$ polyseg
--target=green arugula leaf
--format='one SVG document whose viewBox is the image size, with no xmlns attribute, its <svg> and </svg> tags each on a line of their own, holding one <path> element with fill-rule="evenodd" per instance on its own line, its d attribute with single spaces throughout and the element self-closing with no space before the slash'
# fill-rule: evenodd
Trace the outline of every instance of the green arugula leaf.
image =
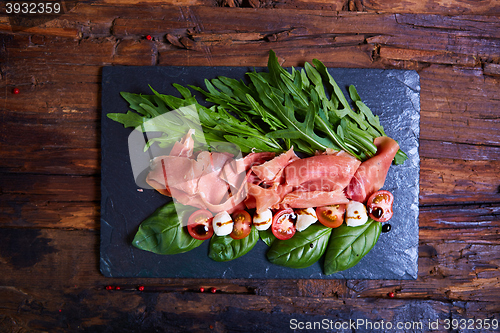
<svg viewBox="0 0 500 333">
<path fill-rule="evenodd" d="M 124 125 L 124 127 L 132 127 L 134 128 L 139 127 L 143 124 L 144 120 L 144 118 L 138 114 L 131 111 L 129 111 L 125 114 L 121 113 L 111 113 L 107 114 L 107 117 L 111 119 Z"/>
<path fill-rule="evenodd" d="M 140 128 L 144 131 L 155 131 L 165 133 L 158 138 L 152 139 L 146 145 L 146 149 L 156 143 L 163 147 L 172 144 L 172 132 L 185 133 L 190 128 L 196 127 L 194 121 L 199 119 L 204 133 L 195 133 L 195 139 L 202 143 L 204 134 L 208 146 L 212 147 L 226 141 L 238 145 L 244 153 L 253 150 L 283 152 L 293 146 L 296 151 L 312 155 L 317 150 L 333 149 L 346 151 L 362 161 L 377 153 L 373 142 L 374 138 L 385 134 L 379 120 L 362 101 L 354 86 L 349 86 L 349 94 L 359 113 L 352 109 L 340 88 L 323 64 L 317 59 L 312 60 L 313 65 L 306 63 L 303 69 L 299 70 L 292 68 L 291 73 L 281 66 L 275 53 L 270 50 L 268 62 L 268 72 L 252 72 L 247 74 L 250 80 L 248 85 L 241 80 L 220 76 L 211 80 L 205 79 L 205 89 L 191 85 L 187 87 L 204 94 L 206 102 L 215 103 L 210 109 L 199 104 L 188 88 L 174 83 L 182 98 L 161 94 L 150 87 L 154 95 L 141 95 L 123 92 L 122 96 L 136 113 L 130 111 L 125 114 L 109 114 L 109 118 L 121 123 L 126 127 Z M 194 110 L 181 113 L 188 121 L 176 119 L 147 122 L 171 110 L 177 110 L 192 105 Z M 400 165 L 408 158 L 400 149 L 393 162 Z M 328 99 L 325 84 L 332 90 Z"/>
</svg>

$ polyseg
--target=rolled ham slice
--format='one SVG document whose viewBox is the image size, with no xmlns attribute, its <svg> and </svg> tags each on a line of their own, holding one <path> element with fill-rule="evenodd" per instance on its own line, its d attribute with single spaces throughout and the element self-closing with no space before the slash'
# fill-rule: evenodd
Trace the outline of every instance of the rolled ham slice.
<svg viewBox="0 0 500 333">
<path fill-rule="evenodd" d="M 285 207 L 294 208 L 300 208 L 319 207 L 323 206 L 341 204 L 345 204 L 349 202 L 349 201 L 344 194 L 342 189 L 334 191 L 294 191 L 286 195 L 283 199 L 280 204 Z"/>
<path fill-rule="evenodd" d="M 292 148 L 284 153 L 276 157 L 271 160 L 259 165 L 252 167 L 252 171 L 264 182 L 270 184 L 274 182 L 280 183 L 281 179 L 281 173 L 284 168 L 288 165 L 294 161 L 299 160 L 299 157 L 295 153 Z"/>
<path fill-rule="evenodd" d="M 246 174 L 245 164 L 257 160 L 274 156 L 269 154 L 253 156 L 246 160 L 241 158 L 243 165 L 241 175 L 236 173 L 228 162 L 233 161 L 233 155 L 225 153 L 202 151 L 193 155 L 193 138 L 194 130 L 190 130 L 182 140 L 175 143 L 169 155 L 154 158 L 151 163 L 151 169 L 145 181 L 162 194 L 173 197 L 175 201 L 182 204 L 210 210 L 214 213 L 225 211 L 231 212 L 238 207 L 243 207 L 243 202 L 246 197 L 246 184 L 251 173 Z M 230 192 L 230 184 L 224 177 L 224 169 L 234 171 L 230 175 L 233 187 Z"/>
<path fill-rule="evenodd" d="M 353 157 L 344 155 L 318 155 L 294 161 L 287 166 L 284 171 L 287 185 L 294 186 L 299 186 L 303 184 L 310 190 L 333 190 L 345 188 L 351 180 L 361 162 Z"/>
<path fill-rule="evenodd" d="M 379 137 L 374 139 L 374 143 L 377 147 L 377 153 L 372 157 L 361 164 L 349 184 L 346 190 L 347 197 L 353 200 L 364 203 L 370 195 L 374 193 L 383 187 L 389 169 L 396 154 L 399 149 L 399 146 L 397 142 L 391 138 L 387 137 Z"/>
</svg>

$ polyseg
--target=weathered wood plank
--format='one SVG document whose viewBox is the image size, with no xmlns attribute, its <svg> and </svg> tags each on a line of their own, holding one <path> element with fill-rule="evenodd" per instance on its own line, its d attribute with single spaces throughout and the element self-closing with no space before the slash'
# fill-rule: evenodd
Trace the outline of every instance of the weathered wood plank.
<svg viewBox="0 0 500 333">
<path fill-rule="evenodd" d="M 420 187 L 420 204 L 427 205 L 439 205 L 488 202 L 500 202 L 498 172 L 500 168 L 500 161 L 469 161 L 425 158 L 421 158 Z M 4 194 L 18 195 L 23 194 L 47 196 L 54 200 L 66 201 L 69 195 L 74 201 L 97 201 L 96 191 L 99 180 L 95 177 L 54 175 L 40 175 L 17 173 L 12 174 L 2 174 L 0 178 Z"/>
<path fill-rule="evenodd" d="M 2 135 L 1 140 L 2 144 L 9 145 L 14 147 L 18 144 L 22 144 L 27 145 L 32 144 L 32 148 L 37 150 L 45 148 L 57 147 L 76 148 L 85 148 L 96 149 L 100 144 L 100 134 L 97 122 L 69 122 L 66 124 L 62 121 L 46 124 L 38 124 L 33 121 L 32 123 L 10 122 L 4 122 L 2 128 L 9 128 L 9 132 Z M 19 149 L 19 154 L 23 151 Z M 33 115 L 29 118 L 35 118 Z"/>
<path fill-rule="evenodd" d="M 484 72 L 486 75 L 499 76 L 500 76 L 500 64 L 488 63 L 484 65 Z"/>
<path fill-rule="evenodd" d="M 64 292 L 58 292 L 26 288 L 20 289 L 4 286 L 0 298 L 4 303 L 2 327 L 10 331 L 31 330 L 58 332 L 68 330 L 103 331 L 145 330 L 163 332 L 179 332 L 183 331 L 198 332 L 206 331 L 223 332 L 245 330 L 250 327 L 261 332 L 271 332 L 286 329 L 293 329 L 295 325 L 310 325 L 318 329 L 340 332 L 353 330 L 360 331 L 369 331 L 374 324 L 383 325 L 386 330 L 389 324 L 395 329 L 400 325 L 407 325 L 405 331 L 427 331 L 431 328 L 430 323 L 438 321 L 439 327 L 443 327 L 447 318 L 485 318 L 480 310 L 488 309 L 490 313 L 496 309 L 486 302 L 471 302 L 470 305 L 431 300 L 350 299 L 285 297 L 270 297 L 247 295 L 230 295 L 169 292 L 171 293 L 110 292 L 79 288 Z"/>
<path fill-rule="evenodd" d="M 100 169 L 99 161 L 100 157 L 100 150 L 96 148 L 50 147 L 45 146 L 39 147 L 35 144 L 27 146 L 17 146 L 5 145 L 2 153 L 4 157 L 0 168 L 3 172 L 12 173 L 62 174 L 75 175 L 95 175 L 99 173 Z M 433 158 L 437 157 L 449 159 L 476 161 L 500 161 L 500 148 L 493 146 L 472 145 L 438 141 L 420 140 L 420 156 L 423 157 Z M 28 161 L 25 156 L 31 156 Z"/>
<path fill-rule="evenodd" d="M 415 50 L 416 49 L 398 48 L 382 46 L 379 50 L 379 57 L 394 60 L 408 60 L 427 63 L 460 65 L 474 67 L 479 65 L 479 59 L 473 56 L 443 51 Z"/>
<path fill-rule="evenodd" d="M 373 297 L 385 297 L 389 291 L 396 291 L 398 299 L 425 299 L 429 298 L 450 300 L 495 302 L 500 296 L 500 286 L 498 269 L 500 262 L 499 245 L 475 244 L 469 241 L 449 241 L 429 242 L 420 247 L 419 278 L 415 280 L 394 281 L 390 280 L 335 280 L 331 281 L 267 280 L 237 280 L 157 279 L 104 279 L 98 272 L 98 232 L 88 231 L 48 229 L 20 229 L 2 228 L 0 245 L 1 249 L 0 266 L 4 273 L 0 278 L 0 285 L 18 287 L 32 285 L 42 289 L 47 287 L 65 290 L 73 288 L 92 288 L 103 289 L 107 285 L 118 285 L 125 290 L 135 290 L 138 285 L 144 285 L 147 292 L 197 291 L 201 287 L 216 287 L 222 294 L 253 294 L 263 296 L 296 297 L 368 298 Z M 33 281 L 32 276 L 37 276 L 37 282 Z"/>
<path fill-rule="evenodd" d="M 8 174 L 2 173 L 0 176 L 0 182 L 2 191 L 2 195 L 25 196 L 29 199 L 37 199 L 47 201 L 59 201 L 64 202 L 73 201 L 96 202 L 100 200 L 99 187 L 100 181 L 100 177 L 88 176 L 55 175 L 19 174 Z"/>
<path fill-rule="evenodd" d="M 443 2 L 427 1 L 429 0 L 421 1 L 416 0 L 403 2 L 397 1 L 363 0 L 362 2 L 364 10 L 369 11 L 383 12 L 400 13 L 423 13 L 447 15 L 470 14 L 478 14 L 493 15 L 500 14 L 500 8 L 496 1 L 492 0 L 473 2 L 467 2 L 456 0 Z"/>
<path fill-rule="evenodd" d="M 331 36 L 331 47 L 336 45 L 333 40 L 349 34 L 353 36 L 366 34 L 368 43 L 385 45 L 379 50 L 383 59 L 397 61 L 408 59 L 434 63 L 476 65 L 480 56 L 494 61 L 499 47 L 497 29 L 497 24 L 487 16 L 459 17 L 448 19 L 433 15 L 400 15 L 347 13 L 339 14 L 326 13 L 319 11 L 303 11 L 299 16 L 296 11 L 280 10 L 281 21 L 279 25 L 267 23 L 263 25 L 252 21 L 249 25 L 241 26 L 242 22 L 256 19 L 255 10 L 243 9 L 221 9 L 228 16 L 222 21 L 216 18 L 210 8 L 198 7 L 191 8 L 173 7 L 164 15 L 160 17 L 149 8 L 139 7 L 138 12 L 144 11 L 157 17 L 158 26 L 145 19 L 135 18 L 136 12 L 125 12 L 129 17 L 114 20 L 112 30 L 115 37 L 122 38 L 129 35 L 137 39 L 144 39 L 146 33 L 156 38 L 156 43 L 123 44 L 122 47 L 133 47 L 133 52 L 148 58 L 154 57 L 155 49 L 168 50 L 164 36 L 172 36 L 183 37 L 187 43 L 184 47 L 200 50 L 210 47 L 210 52 L 216 52 L 217 47 L 225 49 L 234 44 L 235 37 L 239 42 L 256 42 L 247 36 L 253 34 L 262 42 L 261 36 L 273 37 L 284 32 L 292 32 L 286 38 L 293 40 L 295 44 L 283 45 L 295 49 L 306 46 L 309 39 L 316 38 L 319 34 Z M 87 44 L 110 44 L 102 48 L 102 54 L 106 54 L 106 48 L 110 51 L 108 62 L 113 64 L 113 58 L 117 57 L 117 63 L 125 63 L 127 58 L 121 58 L 114 52 L 119 42 L 108 38 L 93 38 L 91 43 L 84 39 L 80 42 L 78 53 L 85 55 Z M 204 41 L 198 37 L 201 33 L 222 36 L 218 41 Z M 50 63 L 62 61 L 55 53 L 47 52 L 44 60 Z M 266 10 L 260 10 L 258 18 L 266 22 L 266 17 L 273 14 Z M 43 48 L 28 48 L 28 55 L 38 56 Z M 58 49 L 75 46 L 72 42 L 58 43 Z M 10 47 L 12 55 L 19 56 L 15 48 Z M 244 43 L 241 47 L 248 49 L 252 46 Z M 248 38 L 237 39 L 242 34 Z M 51 44 L 48 36 L 45 44 Z M 180 52 L 179 56 L 186 56 L 185 52 Z M 261 28 L 258 32 L 254 31 L 255 27 Z M 189 39 L 189 31 L 194 31 Z M 429 39 L 429 34 L 435 38 Z"/>
<path fill-rule="evenodd" d="M 464 203 L 499 202 L 500 198 L 498 171 L 500 168 L 500 161 L 468 161 L 452 160 L 433 158 L 421 158 L 420 185 L 420 204 L 427 205 L 440 205 Z"/>
<path fill-rule="evenodd" d="M 14 146 L 5 144 L 2 148 L 2 156 L 3 160 L 0 168 L 3 172 L 14 173 L 60 174 L 73 175 L 96 175 L 100 173 L 100 149 L 96 148 L 70 148 L 58 147 L 52 148 L 45 146 L 39 147 L 35 144 L 28 146 Z"/>
<path fill-rule="evenodd" d="M 18 200 L 12 200 L 12 198 L 6 198 L 5 195 L 0 195 L 2 201 L 0 204 L 1 211 L 0 216 L 0 225 L 5 226 L 13 226 L 21 228 L 50 228 L 73 229 L 99 229 L 100 207 L 97 202 L 65 201 L 55 201 L 33 198 L 21 198 Z"/>
<path fill-rule="evenodd" d="M 434 65 L 419 72 L 421 79 L 421 139 L 472 144 L 490 145 L 497 146 L 500 141 L 500 124 L 498 120 L 498 108 L 500 104 L 500 80 L 483 76 L 481 69 L 457 67 L 452 68 Z"/>
<path fill-rule="evenodd" d="M 431 1 L 382 2 L 375 0 L 306 1 L 270 0 L 182 0 L 140 3 L 135 0 L 107 0 L 97 4 L 84 0 L 69 13 L 43 25 L 13 33 L 7 18 L 0 18 L 0 65 L 2 162 L 0 180 L 0 327 L 0 331 L 103 331 L 107 330 L 192 331 L 238 331 L 245 325 L 267 331 L 283 331 L 293 318 L 304 321 L 363 319 L 388 321 L 499 317 L 500 313 L 499 252 L 499 133 L 500 81 L 498 77 L 500 38 L 499 5 L 493 1 L 467 2 L 453 0 L 431 7 Z M 128 279 L 106 279 L 98 273 L 99 251 L 99 138 L 100 68 L 104 65 L 266 65 L 268 49 L 274 48 L 285 65 L 297 66 L 316 57 L 330 66 L 417 69 L 421 76 L 421 193 L 419 278 L 415 281 L 234 280 Z M 216 294 L 198 292 L 199 286 L 219 288 Z M 104 290 L 108 284 L 123 286 L 123 292 Z M 146 286 L 145 293 L 135 290 L 140 283 Z M 15 96 L 10 91 L 18 86 L 22 93 Z M 396 292 L 396 299 L 387 299 L 387 292 Z M 227 7 L 260 7 L 259 9 Z"/>
<path fill-rule="evenodd" d="M 407 34 L 401 34 L 395 33 L 383 35 L 378 35 L 366 38 L 367 43 L 397 48 L 414 52 L 418 56 L 423 57 L 417 52 L 430 52 L 431 55 L 438 56 L 449 63 L 453 64 L 457 61 L 461 62 L 474 64 L 474 57 L 476 57 L 476 61 L 480 59 L 495 59 L 498 55 L 500 51 L 500 43 L 499 39 L 471 36 L 451 30 L 441 30 L 429 32 L 424 29 L 417 29 Z M 428 61 L 433 62 L 431 57 L 429 56 Z M 412 37 L 408 40 L 408 34 Z M 393 50 L 387 49 L 388 53 Z M 405 55 L 403 51 L 401 56 Z"/>
<path fill-rule="evenodd" d="M 19 29 L 14 28 L 15 32 L 20 34 L 29 35 L 36 34 L 34 35 L 57 36 L 63 37 L 76 38 L 75 39 L 80 37 L 80 32 L 76 29 L 67 28 L 39 27 L 34 27 Z M 4 24 L 0 23 L 0 32 L 4 33 L 8 33 L 13 31 L 13 27 L 9 24 Z"/>
<path fill-rule="evenodd" d="M 495 160 L 500 160 L 500 147 L 496 146 L 481 145 L 465 144 L 446 141 L 420 139 L 419 142 L 420 147 L 419 152 L 421 157 L 426 157 L 433 158 L 437 157 L 449 159 L 468 160 L 484 161 Z"/>
</svg>

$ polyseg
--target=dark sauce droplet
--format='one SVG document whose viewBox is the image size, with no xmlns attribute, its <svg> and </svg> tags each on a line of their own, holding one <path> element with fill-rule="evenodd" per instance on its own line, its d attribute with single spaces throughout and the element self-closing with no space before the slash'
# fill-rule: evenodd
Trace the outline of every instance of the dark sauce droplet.
<svg viewBox="0 0 500 333">
<path fill-rule="evenodd" d="M 207 234 L 209 230 L 208 226 L 204 224 L 198 224 L 194 229 L 195 233 L 198 235 L 203 236 Z"/>
<path fill-rule="evenodd" d="M 373 209 L 372 213 L 374 217 L 378 219 L 378 218 L 382 217 L 383 213 L 383 209 L 379 207 L 375 207 L 377 208 Z"/>
<path fill-rule="evenodd" d="M 314 244 L 312 243 L 310 243 L 310 248 L 314 248 Z"/>
<path fill-rule="evenodd" d="M 390 231 L 392 227 L 391 226 L 390 224 L 384 224 L 382 227 L 382 232 L 386 233 Z"/>
</svg>

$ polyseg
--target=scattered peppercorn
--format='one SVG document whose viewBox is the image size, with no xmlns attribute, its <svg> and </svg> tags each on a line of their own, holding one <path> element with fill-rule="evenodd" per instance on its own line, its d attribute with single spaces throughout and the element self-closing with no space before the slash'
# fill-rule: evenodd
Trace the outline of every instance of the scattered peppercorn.
<svg viewBox="0 0 500 333">
<path fill-rule="evenodd" d="M 388 296 L 391 298 L 394 298 L 395 297 L 395 293 L 394 292 L 390 292 L 389 294 L 388 292 Z"/>
<path fill-rule="evenodd" d="M 202 294 L 205 290 L 203 287 L 200 287 L 199 290 Z"/>
<path fill-rule="evenodd" d="M 384 224 L 382 227 L 382 232 L 386 233 L 390 231 L 392 227 L 390 224 Z"/>
<path fill-rule="evenodd" d="M 144 289 L 144 286 L 141 285 L 140 287 L 139 285 L 137 289 L 140 291 L 144 291 L 145 287 Z"/>
<path fill-rule="evenodd" d="M 19 94 L 20 92 L 21 91 L 17 88 L 15 88 L 12 90 L 13 94 Z"/>
<path fill-rule="evenodd" d="M 217 289 L 214 287 L 213 286 L 210 290 L 211 293 L 216 293 Z"/>
<path fill-rule="evenodd" d="M 121 290 L 121 287 L 120 286 L 116 286 L 115 289 L 117 290 Z"/>
<path fill-rule="evenodd" d="M 147 35 L 146 38 L 148 40 L 152 40 L 152 36 L 151 35 Z"/>
</svg>

